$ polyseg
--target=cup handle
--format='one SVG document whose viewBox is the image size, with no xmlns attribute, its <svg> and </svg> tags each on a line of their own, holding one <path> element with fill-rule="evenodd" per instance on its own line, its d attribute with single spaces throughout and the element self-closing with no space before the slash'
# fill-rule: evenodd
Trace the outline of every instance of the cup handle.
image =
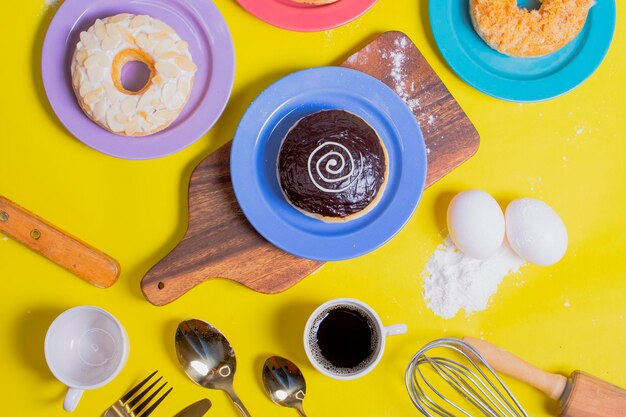
<svg viewBox="0 0 626 417">
<path fill-rule="evenodd" d="M 69 388 L 64 400 L 63 407 L 65 411 L 70 412 L 75 410 L 81 398 L 84 391 L 80 389 L 73 388 Z"/>
<path fill-rule="evenodd" d="M 408 328 L 407 328 L 406 324 L 397 324 L 395 325 L 386 326 L 384 327 L 385 331 L 385 336 L 391 336 L 405 334 L 408 332 Z"/>
</svg>

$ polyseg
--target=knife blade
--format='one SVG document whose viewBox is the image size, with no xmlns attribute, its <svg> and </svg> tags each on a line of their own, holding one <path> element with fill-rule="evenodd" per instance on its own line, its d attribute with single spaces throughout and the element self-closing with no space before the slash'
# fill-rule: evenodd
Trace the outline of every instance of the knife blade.
<svg viewBox="0 0 626 417">
<path fill-rule="evenodd" d="M 209 399 L 203 399 L 196 402 L 187 407 L 173 417 L 201 417 L 211 408 L 212 404 Z"/>
</svg>

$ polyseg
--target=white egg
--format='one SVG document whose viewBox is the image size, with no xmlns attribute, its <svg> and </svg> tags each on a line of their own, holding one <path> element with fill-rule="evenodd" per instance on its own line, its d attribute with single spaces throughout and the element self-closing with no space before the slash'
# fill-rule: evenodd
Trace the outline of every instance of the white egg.
<svg viewBox="0 0 626 417">
<path fill-rule="evenodd" d="M 512 249 L 521 257 L 527 261 L 540 266 L 548 266 L 556 263 L 564 256 L 568 243 L 568 235 L 564 223 L 555 211 L 548 205 L 542 201 L 530 198 L 522 198 L 513 201 L 507 206 L 505 216 L 507 238 Z"/>
<path fill-rule="evenodd" d="M 459 250 L 468 256 L 479 259 L 487 259 L 496 253 L 503 243 L 505 232 L 505 224 L 503 212 L 496 200 L 486 192 L 479 190 L 469 190 L 456 195 L 448 207 L 447 218 L 448 229 L 452 240 Z"/>
</svg>

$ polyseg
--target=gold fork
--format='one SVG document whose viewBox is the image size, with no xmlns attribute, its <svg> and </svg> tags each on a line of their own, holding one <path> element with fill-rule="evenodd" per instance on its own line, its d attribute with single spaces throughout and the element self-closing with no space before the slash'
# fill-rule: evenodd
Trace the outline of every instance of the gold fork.
<svg viewBox="0 0 626 417">
<path fill-rule="evenodd" d="M 171 392 L 173 388 L 171 387 L 162 395 L 148 408 L 146 408 L 150 403 L 168 383 L 166 381 L 162 384 L 144 400 L 142 400 L 159 382 L 163 377 L 159 377 L 140 393 L 139 390 L 145 385 L 159 372 L 155 371 L 133 388 L 110 407 L 105 413 L 103 417 L 148 417 L 165 398 Z"/>
</svg>

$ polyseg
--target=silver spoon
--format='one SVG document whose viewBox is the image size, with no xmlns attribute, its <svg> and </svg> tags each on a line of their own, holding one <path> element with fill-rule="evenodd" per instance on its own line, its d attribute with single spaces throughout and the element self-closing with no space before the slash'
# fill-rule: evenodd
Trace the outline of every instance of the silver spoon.
<svg viewBox="0 0 626 417">
<path fill-rule="evenodd" d="M 233 380 L 236 368 L 236 358 L 231 345 L 221 332 L 211 325 L 201 320 L 191 319 L 180 323 L 176 331 L 175 342 L 178 360 L 186 373 L 197 384 L 206 388 L 222 390 L 228 394 L 243 417 L 250 417 L 249 413 L 233 390 Z"/>
<path fill-rule="evenodd" d="M 266 391 L 274 403 L 287 407 L 294 408 L 299 412 L 302 417 L 306 417 L 303 407 L 303 402 L 306 391 L 306 384 L 303 376 L 297 365 L 286 359 L 278 356 L 274 356 L 267 359 L 263 368 L 263 381 Z"/>
</svg>

